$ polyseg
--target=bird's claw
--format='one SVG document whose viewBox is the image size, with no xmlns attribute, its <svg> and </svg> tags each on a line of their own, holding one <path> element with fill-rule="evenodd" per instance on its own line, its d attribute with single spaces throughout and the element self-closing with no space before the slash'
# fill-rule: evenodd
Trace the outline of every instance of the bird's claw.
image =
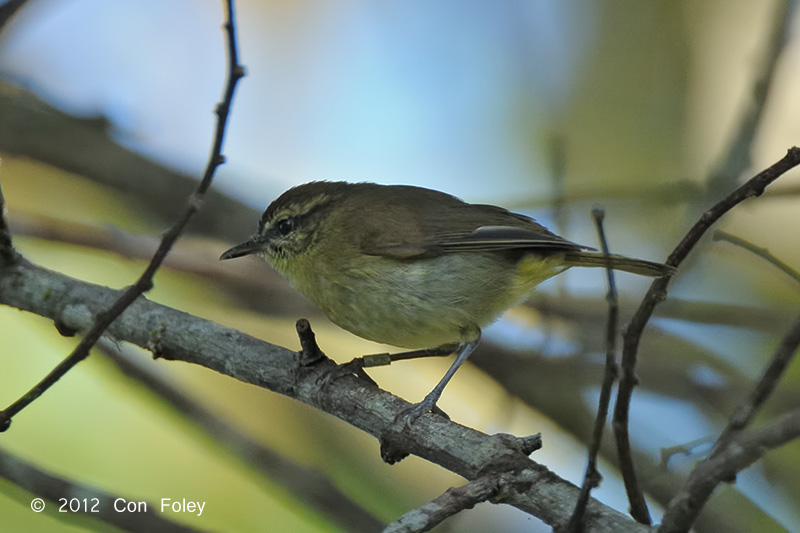
<svg viewBox="0 0 800 533">
<path fill-rule="evenodd" d="M 398 413 L 393 420 L 382 433 L 380 438 L 382 459 L 389 464 L 393 464 L 400 461 L 408 455 L 402 444 L 404 434 L 413 424 L 419 418 L 429 412 L 443 417 L 448 420 L 450 419 L 448 415 L 436 405 L 437 398 L 429 395 L 420 402 L 412 405 Z"/>
</svg>

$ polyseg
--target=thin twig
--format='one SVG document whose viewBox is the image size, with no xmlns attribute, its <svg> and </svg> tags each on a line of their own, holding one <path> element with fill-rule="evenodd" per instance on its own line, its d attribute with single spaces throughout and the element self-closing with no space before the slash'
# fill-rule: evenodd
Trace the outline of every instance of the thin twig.
<svg viewBox="0 0 800 533">
<path fill-rule="evenodd" d="M 681 490 L 670 502 L 657 533 L 683 533 L 689 531 L 714 490 L 720 483 L 734 478 L 736 474 L 761 458 L 769 450 L 800 438 L 800 409 L 796 409 L 780 417 L 775 421 L 764 427 L 739 433 L 731 439 L 730 444 L 720 454 L 710 456 L 698 464 Z"/>
<path fill-rule="evenodd" d="M 665 447 L 660 450 L 660 455 L 661 459 L 660 464 L 662 468 L 667 469 L 669 465 L 668 464 L 672 457 L 679 454 L 687 456 L 691 455 L 696 448 L 708 444 L 712 444 L 714 441 L 714 436 L 708 435 L 703 437 L 669 447 Z"/>
<path fill-rule="evenodd" d="M 618 375 L 618 368 L 616 360 L 616 343 L 619 312 L 618 295 L 613 270 L 609 261 L 606 271 L 608 288 L 606 299 L 608 306 L 608 312 L 605 342 L 605 351 L 606 357 L 603 377 L 595 422 L 588 454 L 588 462 L 581 490 L 573 513 L 567 526 L 567 531 L 571 533 L 577 533 L 583 530 L 586 510 L 592 488 L 597 488 L 602 480 L 602 476 L 597 469 L 597 458 L 599 453 L 608 412 L 613 385 Z M 609 248 L 603 227 L 604 211 L 596 207 L 592 212 L 600 243 L 602 253 L 606 256 L 610 255 Z"/>
<path fill-rule="evenodd" d="M 762 258 L 789 276 L 800 284 L 800 272 L 781 260 L 774 256 L 767 248 L 759 247 L 752 243 L 741 238 L 721 230 L 716 230 L 711 238 L 715 241 L 725 241 L 745 249 Z"/>
<path fill-rule="evenodd" d="M 160 246 L 156 251 L 147 267 L 135 284 L 127 288 L 110 308 L 97 314 L 93 325 L 70 355 L 27 393 L 0 414 L 0 431 L 7 430 L 13 417 L 39 397 L 73 367 L 88 356 L 89 352 L 112 322 L 120 315 L 139 297 L 152 288 L 154 276 L 171 248 L 195 213 L 200 209 L 204 195 L 211 183 L 217 167 L 225 161 L 221 152 L 225 130 L 234 92 L 238 81 L 244 76 L 244 69 L 238 62 L 235 29 L 233 0 L 226 0 L 227 19 L 224 25 L 227 34 L 228 64 L 227 78 L 223 100 L 216 107 L 217 121 L 213 147 L 202 180 L 192 195 L 178 220 L 163 234 Z"/>
<path fill-rule="evenodd" d="M 633 517 L 641 523 L 650 524 L 651 521 L 643 493 L 638 481 L 633 463 L 629 435 L 629 409 L 633 390 L 637 383 L 635 371 L 638 348 L 642 334 L 656 306 L 666 298 L 667 286 L 671 277 L 667 276 L 654 280 L 642 302 L 624 332 L 621 365 L 622 372 L 614 412 L 614 427 L 621 470 Z M 666 264 L 677 268 L 706 232 L 716 221 L 731 209 L 748 198 L 760 196 L 767 186 L 789 170 L 800 164 L 800 148 L 791 147 L 785 157 L 749 180 L 703 214 L 666 260 Z"/>
</svg>

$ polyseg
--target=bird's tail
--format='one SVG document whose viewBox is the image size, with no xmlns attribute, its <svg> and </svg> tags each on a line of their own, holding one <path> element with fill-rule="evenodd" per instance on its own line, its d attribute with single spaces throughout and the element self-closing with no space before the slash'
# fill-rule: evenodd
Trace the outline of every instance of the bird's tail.
<svg viewBox="0 0 800 533">
<path fill-rule="evenodd" d="M 567 252 L 564 256 L 565 265 L 570 266 L 593 267 L 605 267 L 609 266 L 614 269 L 639 275 L 654 277 L 674 274 L 676 268 L 660 263 L 637 259 L 619 255 L 611 254 L 607 256 L 601 253 L 591 252 L 575 251 L 573 252 Z"/>
</svg>

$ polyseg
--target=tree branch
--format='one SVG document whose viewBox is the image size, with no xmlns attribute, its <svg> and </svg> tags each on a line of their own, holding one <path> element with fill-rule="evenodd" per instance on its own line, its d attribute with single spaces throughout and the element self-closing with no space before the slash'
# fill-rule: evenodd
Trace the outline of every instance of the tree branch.
<svg viewBox="0 0 800 533">
<path fill-rule="evenodd" d="M 378 438 L 402 410 L 411 404 L 351 376 L 342 377 L 321 390 L 318 381 L 336 365 L 328 359 L 311 367 L 300 367 L 298 354 L 219 325 L 149 301 L 143 297 L 138 299 L 108 328 L 107 335 L 116 340 L 130 342 L 149 350 L 159 357 L 198 364 L 248 383 L 272 390 L 323 410 L 365 431 Z M 406 435 L 408 451 L 472 480 L 491 472 L 514 470 L 526 482 L 524 490 L 504 495 L 502 501 L 534 515 L 553 526 L 569 519 L 579 489 L 527 457 L 521 444 L 525 440 L 507 436 L 490 436 L 430 414 L 416 420 Z M 93 314 L 110 304 L 119 295 L 117 291 L 75 279 L 34 265 L 23 259 L 16 264 L 0 266 L 0 302 L 50 318 L 67 330 L 84 331 L 91 327 Z M 592 499 L 587 510 L 587 531 L 618 532 L 647 530 L 624 515 Z"/>
<path fill-rule="evenodd" d="M 596 385 L 596 378 L 603 373 L 603 362 L 585 353 L 578 353 L 571 357 L 549 357 L 530 354 L 522 360 L 514 349 L 485 346 L 475 352 L 475 363 L 493 379 L 503 384 L 509 395 L 517 397 L 547 417 L 558 421 L 559 425 L 581 442 L 590 442 L 592 425 L 596 417 L 596 406 L 587 404 L 584 394 L 564 394 L 564 390 L 585 391 Z M 712 412 L 730 413 L 741 399 L 741 392 L 752 386 L 752 381 L 732 368 L 727 372 L 724 365 L 715 365 L 713 355 L 685 340 L 662 331 L 648 343 L 648 357 L 640 360 L 639 372 L 650 393 L 677 398 L 694 405 L 701 405 Z M 739 491 L 725 491 L 709 503 L 697 523 L 698 531 L 718 531 L 748 533 L 770 523 L 778 523 Z M 633 458 L 645 493 L 664 509 L 686 481 L 686 475 L 663 469 L 654 453 L 633 447 Z M 726 384 L 720 387 L 705 385 L 694 380 L 690 371 L 698 356 L 725 379 Z M 800 396 L 787 386 L 776 391 L 769 403 L 771 412 L 784 412 L 800 406 Z M 601 454 L 613 466 L 619 465 L 614 439 L 603 439 Z M 602 318 L 593 323 L 584 323 L 578 327 L 596 339 L 603 327 Z M 577 343 L 587 343 L 583 334 Z"/>
</svg>

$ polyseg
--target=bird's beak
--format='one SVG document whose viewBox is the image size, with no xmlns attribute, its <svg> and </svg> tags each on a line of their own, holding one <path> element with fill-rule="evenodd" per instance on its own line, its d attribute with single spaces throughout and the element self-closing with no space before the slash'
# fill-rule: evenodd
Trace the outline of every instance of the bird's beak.
<svg viewBox="0 0 800 533">
<path fill-rule="evenodd" d="M 254 237 L 229 249 L 222 254 L 219 259 L 224 260 L 236 258 L 257 253 L 263 250 L 265 244 L 255 236 Z"/>
</svg>

